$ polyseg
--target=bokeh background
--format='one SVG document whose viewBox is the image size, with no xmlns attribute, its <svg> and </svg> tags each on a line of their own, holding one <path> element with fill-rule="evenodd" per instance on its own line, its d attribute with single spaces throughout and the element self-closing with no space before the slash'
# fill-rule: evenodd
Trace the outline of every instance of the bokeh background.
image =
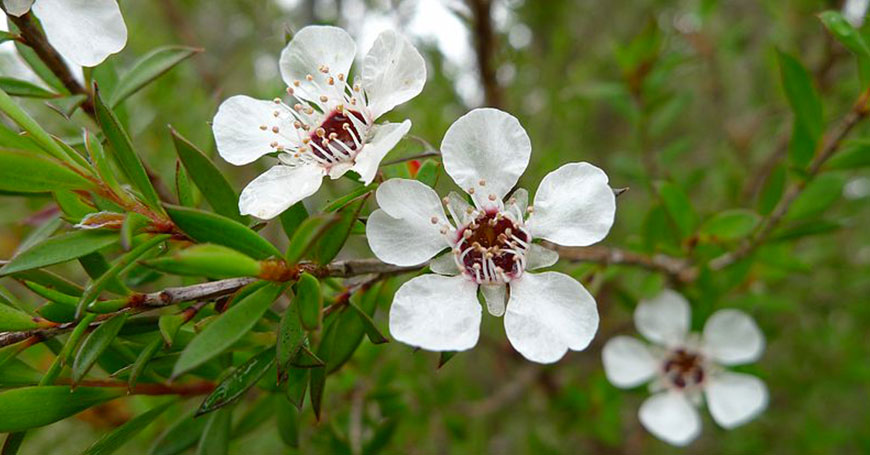
<svg viewBox="0 0 870 455">
<path fill-rule="evenodd" d="M 205 50 L 127 101 L 122 109 L 138 149 L 171 187 L 176 163 L 167 123 L 214 155 L 209 123 L 221 100 L 238 93 L 269 99 L 283 91 L 276 61 L 289 33 L 313 22 L 341 25 L 358 39 L 361 56 L 382 29 L 395 28 L 407 34 L 425 55 L 430 75 L 422 94 L 388 115 L 389 120 L 413 119 L 412 133 L 437 147 L 449 124 L 472 107 L 494 105 L 517 115 L 533 140 L 532 162 L 520 185 L 533 191 L 544 174 L 569 161 L 589 161 L 606 170 L 614 187 L 631 187 L 618 201 L 617 221 L 605 245 L 703 260 L 728 247 L 702 238 L 684 239 L 664 213 L 655 191 L 657 181 L 674 181 L 688 192 L 699 221 L 730 207 L 755 209 L 766 174 L 784 159 L 792 117 L 782 89 L 776 57 L 777 48 L 798 57 L 815 77 L 828 124 L 842 117 L 861 90 L 854 57 L 830 37 L 815 14 L 840 7 L 840 0 L 618 0 L 471 0 L 467 2 L 439 0 L 152 0 L 121 2 L 130 37 L 126 50 L 108 60 L 121 71 L 154 47 L 170 44 L 197 45 Z M 615 334 L 635 334 L 630 314 L 638 301 L 671 284 L 660 273 L 622 266 L 561 263 L 557 268 L 582 280 L 596 294 L 602 321 L 596 341 L 584 352 L 571 352 L 555 366 L 527 363 L 509 347 L 500 319 L 486 315 L 479 347 L 460 354 L 438 370 L 438 356 L 394 342 L 376 347 L 365 341 L 349 364 L 327 381 L 324 417 L 318 424 L 309 408 L 303 413 L 300 453 L 385 453 L 389 454 L 544 453 L 870 453 L 870 244 L 870 174 L 866 169 L 826 172 L 826 191 L 786 223 L 788 229 L 759 251 L 754 262 L 707 275 L 679 289 L 692 300 L 696 331 L 716 308 L 740 308 L 752 314 L 768 338 L 767 352 L 758 363 L 740 369 L 763 377 L 771 392 L 770 408 L 756 420 L 731 432 L 718 428 L 705 412 L 703 435 L 686 449 L 674 449 L 648 435 L 637 420 L 637 408 L 648 393 L 642 388 L 623 392 L 608 383 L 601 368 L 600 349 Z M 78 453 L 104 432 L 149 407 L 147 398 L 135 397 L 99 407 L 31 433 L 22 454 Z M 230 453 L 290 453 L 255 391 L 233 413 L 245 432 L 231 443 Z M 0 258 L 10 258 L 23 237 L 45 219 L 34 214 L 49 207 L 51 200 L 0 196 Z M 73 137 L 90 120 L 79 113 L 69 123 L 39 101 L 23 103 L 53 133 Z M 179 416 L 166 414 L 121 452 L 140 455 Z M 271 163 L 264 162 L 237 169 L 216 159 L 238 191 Z M 350 182 L 330 183 L 309 202 L 315 208 L 345 191 Z M 371 257 L 363 238 L 351 238 L 341 257 Z M 4 45 L 0 72 L 22 76 L 13 53 Z M 424 152 L 417 141 L 405 140 L 387 159 Z M 46 368 L 51 357 L 37 348 L 27 351 L 27 361 Z M 385 330 L 388 300 L 379 309 L 375 320 Z M 264 234 L 280 244 L 279 227 L 268 226 Z M 443 175 L 438 185 L 448 189 L 453 184 Z M 851 137 L 867 135 L 866 125 Z"/>
</svg>

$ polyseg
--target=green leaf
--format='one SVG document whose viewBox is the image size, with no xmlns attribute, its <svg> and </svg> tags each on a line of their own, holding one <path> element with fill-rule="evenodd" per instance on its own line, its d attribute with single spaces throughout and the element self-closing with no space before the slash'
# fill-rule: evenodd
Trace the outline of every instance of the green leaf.
<svg viewBox="0 0 870 455">
<path fill-rule="evenodd" d="M 819 17 L 823 24 L 836 39 L 847 48 L 861 58 L 865 59 L 870 58 L 870 49 L 862 37 L 854 27 L 844 18 L 840 12 L 830 10 L 820 13 Z"/>
<path fill-rule="evenodd" d="M 171 425 L 155 442 L 149 451 L 149 455 L 177 455 L 194 446 L 199 439 L 209 419 L 198 419 L 192 418 L 192 413 L 187 413 Z"/>
<path fill-rule="evenodd" d="M 816 140 L 807 131 L 804 125 L 799 122 L 796 117 L 793 122 L 792 132 L 788 146 L 789 158 L 792 164 L 799 168 L 805 168 L 810 162 L 815 154 Z"/>
<path fill-rule="evenodd" d="M 138 60 L 130 70 L 121 77 L 111 96 L 110 106 L 115 107 L 121 102 L 189 57 L 202 51 L 202 49 L 182 46 L 165 46 L 153 50 Z"/>
<path fill-rule="evenodd" d="M 278 381 L 282 382 L 284 377 L 286 377 L 287 371 L 290 361 L 294 359 L 299 351 L 305 338 L 305 333 L 301 325 L 301 319 L 299 313 L 299 307 L 295 302 L 291 302 L 283 314 L 278 328 L 276 354 Z"/>
<path fill-rule="evenodd" d="M 292 266 L 298 263 L 314 245 L 317 240 L 326 233 L 330 227 L 338 222 L 340 218 L 335 215 L 318 215 L 316 216 L 308 217 L 295 231 L 290 241 L 285 258 L 288 264 Z"/>
<path fill-rule="evenodd" d="M 74 384 L 81 381 L 100 356 L 109 346 L 115 338 L 127 319 L 129 313 L 122 313 L 102 323 L 85 339 L 75 358 L 72 368 L 72 380 Z"/>
<path fill-rule="evenodd" d="M 85 130 L 83 134 L 83 139 L 88 155 L 93 163 L 100 178 L 121 201 L 129 204 L 133 202 L 128 193 L 124 190 L 115 177 L 115 171 L 112 167 L 100 140 L 97 135 Z M 134 212 L 127 216 L 134 214 L 144 218 L 144 216 Z"/>
<path fill-rule="evenodd" d="M 228 310 L 215 320 L 205 327 L 203 331 L 190 342 L 181 354 L 175 365 L 172 376 L 177 377 L 183 374 L 213 358 L 234 344 L 253 327 L 283 290 L 283 285 L 268 283 L 238 301 L 234 302 Z"/>
<path fill-rule="evenodd" d="M 366 186 L 357 188 L 346 195 L 331 202 L 322 209 L 322 212 L 334 212 L 344 208 L 352 202 L 376 190 L 378 186 L 377 182 Z"/>
<path fill-rule="evenodd" d="M 311 404 L 317 420 L 319 421 L 321 412 L 321 408 L 327 372 L 325 367 L 317 367 L 310 370 L 310 391 L 309 395 Z"/>
<path fill-rule="evenodd" d="M 95 252 L 78 258 L 79 262 L 85 270 L 88 275 L 94 280 L 100 279 L 112 267 L 101 253 Z M 133 292 L 116 276 L 107 280 L 104 290 L 120 295 L 128 295 Z M 85 293 L 83 291 L 78 297 Z"/>
<path fill-rule="evenodd" d="M 72 391 L 69 386 L 35 386 L 12 389 L 0 392 L 0 407 L 3 411 L 0 415 L 0 432 L 6 433 L 19 431 L 47 425 L 71 416 L 91 407 L 122 396 L 126 393 L 123 389 L 109 388 L 79 387 Z"/>
<path fill-rule="evenodd" d="M 101 292 L 108 286 L 129 270 L 142 255 L 161 244 L 172 236 L 168 234 L 159 234 L 151 237 L 129 251 L 115 261 L 110 268 L 87 286 L 78 303 L 76 315 L 79 318 L 86 308 L 97 299 Z"/>
<path fill-rule="evenodd" d="M 432 159 L 426 159 L 417 171 L 416 180 L 417 180 L 431 187 L 435 187 L 438 180 L 440 167 L 440 163 Z"/>
<path fill-rule="evenodd" d="M 277 415 L 276 419 L 278 432 L 282 440 L 288 447 L 299 448 L 299 410 L 286 403 L 278 402 L 276 411 Z"/>
<path fill-rule="evenodd" d="M 122 247 L 125 251 L 129 251 L 133 246 L 133 237 L 151 224 L 151 220 L 145 216 L 135 212 L 129 212 L 124 221 L 120 230 L 120 242 Z"/>
<path fill-rule="evenodd" d="M 227 405 L 239 398 L 248 390 L 256 384 L 259 380 L 271 367 L 275 361 L 275 351 L 270 348 L 255 355 L 230 373 L 201 404 L 196 414 L 198 416 L 214 411 Z"/>
<path fill-rule="evenodd" d="M 777 242 L 790 241 L 805 237 L 825 234 L 833 232 L 843 228 L 844 226 L 842 222 L 837 222 L 822 220 L 812 220 L 800 223 L 777 230 L 770 238 L 770 242 Z"/>
<path fill-rule="evenodd" d="M 197 448 L 196 455 L 227 455 L 229 446 L 232 420 L 231 408 L 226 408 L 213 413 L 209 416 Z"/>
<path fill-rule="evenodd" d="M 670 217 L 678 227 L 683 238 L 687 238 L 693 233 L 697 223 L 697 216 L 686 193 L 683 188 L 676 184 L 671 182 L 661 182 L 658 187 L 659 194 L 666 210 Z"/>
<path fill-rule="evenodd" d="M 41 326 L 34 318 L 26 313 L 17 310 L 9 306 L 0 303 L 0 331 L 20 331 L 34 329 Z"/>
<path fill-rule="evenodd" d="M 39 145 L 41 149 L 60 160 L 75 166 L 75 162 L 59 144 L 55 142 L 54 138 L 47 132 L 26 112 L 6 94 L 7 93 L 0 88 L 0 111 L 5 113 L 17 124 L 24 130 L 28 132 L 33 140 Z"/>
<path fill-rule="evenodd" d="M 288 239 L 291 239 L 293 235 L 306 218 L 308 218 L 308 212 L 301 200 L 280 214 L 279 217 L 283 231 Z"/>
<path fill-rule="evenodd" d="M 324 331 L 321 343 L 317 351 L 318 356 L 327 362 L 326 367 L 326 373 L 332 373 L 342 366 L 354 353 L 362 341 L 365 331 L 365 326 L 355 310 L 349 310 L 345 307 L 341 310 Z M 351 296 L 351 302 L 359 301 L 358 308 L 371 317 L 374 313 L 382 285 L 376 285 L 365 291 Z"/>
<path fill-rule="evenodd" d="M 154 337 L 142 350 L 131 367 L 128 379 L 128 390 L 133 390 L 137 383 L 139 378 L 144 371 L 150 361 L 163 345 L 163 341 L 162 337 Z"/>
<path fill-rule="evenodd" d="M 357 218 L 367 198 L 367 196 L 362 199 L 348 205 L 339 212 L 340 218 L 338 222 L 328 228 L 324 234 L 318 240 L 313 250 L 313 259 L 320 264 L 326 264 L 333 260 L 338 254 L 344 245 Z"/>
<path fill-rule="evenodd" d="M 139 157 L 134 151 L 131 139 L 110 107 L 105 104 L 95 86 L 94 94 L 96 118 L 113 152 L 112 156 L 132 186 L 140 192 L 144 199 L 143 201 L 152 209 L 162 212 L 160 199 L 152 184 L 143 164 Z"/>
<path fill-rule="evenodd" d="M 443 351 L 440 353 L 438 366 L 439 370 L 441 368 L 455 356 L 458 352 L 456 351 Z"/>
<path fill-rule="evenodd" d="M 0 150 L 0 190 L 29 193 L 35 193 L 59 190 L 69 190 L 90 189 L 94 188 L 94 184 L 82 176 L 54 161 L 29 153 L 7 150 Z"/>
<path fill-rule="evenodd" d="M 27 281 L 23 281 L 25 286 L 38 295 L 53 302 L 55 302 L 71 306 L 74 308 L 78 301 L 79 297 L 73 295 L 65 294 L 54 289 L 49 288 L 33 282 Z"/>
<path fill-rule="evenodd" d="M 177 252 L 171 256 L 166 256 L 143 261 L 142 264 L 163 272 L 177 275 L 196 276 L 203 276 L 215 278 L 225 278 L 247 276 L 258 276 L 261 272 L 261 267 L 259 262 L 235 250 L 218 245 L 210 244 L 203 244 L 193 246 Z"/>
<path fill-rule="evenodd" d="M 143 430 L 167 410 L 174 402 L 170 401 L 161 405 L 157 406 L 142 414 L 130 420 L 103 436 L 82 453 L 82 455 L 109 455 L 115 452 Z"/>
<path fill-rule="evenodd" d="M 63 83 L 41 59 L 31 47 L 26 44 L 22 40 L 14 42 L 16 49 L 27 64 L 45 83 L 61 93 L 69 93 Z M 18 29 L 10 26 L 10 30 L 16 31 Z"/>
<path fill-rule="evenodd" d="M 311 274 L 304 272 L 300 275 L 295 287 L 295 295 L 291 306 L 297 307 L 301 324 L 306 330 L 315 330 L 319 328 L 321 323 L 323 300 L 319 280 Z"/>
<path fill-rule="evenodd" d="M 356 313 L 362 323 L 363 329 L 367 336 L 373 344 L 381 344 L 386 343 L 389 341 L 381 332 L 371 317 L 358 306 L 351 302 L 348 302 L 348 306 Z"/>
<path fill-rule="evenodd" d="M 784 219 L 791 221 L 805 219 L 819 214 L 832 205 L 841 198 L 842 193 L 842 189 L 845 183 L 845 179 L 842 175 L 834 174 L 822 174 L 807 184 L 806 188 L 803 191 L 794 201 Z"/>
<path fill-rule="evenodd" d="M 766 215 L 773 211 L 781 198 L 784 191 L 787 179 L 787 171 L 784 165 L 780 165 L 775 168 L 767 177 L 759 197 L 758 206 L 759 213 Z"/>
<path fill-rule="evenodd" d="M 814 143 L 819 139 L 824 129 L 822 105 L 810 74 L 797 59 L 781 51 L 777 51 L 783 86 L 789 103 L 795 115 L 797 122 Z"/>
<path fill-rule="evenodd" d="M 160 333 L 164 341 L 167 346 L 172 346 L 172 345 L 177 334 L 182 325 L 188 320 L 183 313 L 180 314 L 165 314 L 160 316 L 158 320 L 158 325 Z"/>
<path fill-rule="evenodd" d="M 753 231 L 760 221 L 761 217 L 757 214 L 751 211 L 742 209 L 733 209 L 724 211 L 716 214 L 704 223 L 700 230 L 701 233 L 715 238 L 721 240 L 735 240 L 747 236 Z"/>
<path fill-rule="evenodd" d="M 301 410 L 306 392 L 309 379 L 309 372 L 307 368 L 302 368 L 292 367 L 287 370 L 287 378 L 285 396 L 289 402 Z"/>
<path fill-rule="evenodd" d="M 0 270 L 0 276 L 3 276 L 65 262 L 78 258 L 114 244 L 119 240 L 116 233 L 98 230 L 86 230 L 84 231 L 75 231 L 53 237 L 17 255 Z"/>
<path fill-rule="evenodd" d="M 57 98 L 61 95 L 45 89 L 37 85 L 27 81 L 6 77 L 0 77 L 0 89 L 12 96 L 38 98 Z"/>
<path fill-rule="evenodd" d="M 256 259 L 264 259 L 272 256 L 281 257 L 280 253 L 273 245 L 258 234 L 244 225 L 234 220 L 219 215 L 190 208 L 175 206 L 167 206 L 166 209 L 170 217 L 181 230 L 198 242 L 203 243 L 212 243 L 232 248 Z"/>
<path fill-rule="evenodd" d="M 229 183 L 208 157 L 193 144 L 170 127 L 171 132 L 177 153 L 188 174 L 199 189 L 206 200 L 216 213 L 240 222 L 245 222 L 246 218 L 240 214 L 238 206 L 238 196 Z"/>
<path fill-rule="evenodd" d="M 842 169 L 847 170 L 863 168 L 870 166 L 870 140 L 866 139 L 859 139 L 844 144 L 842 150 L 831 158 L 827 163 L 827 167 L 833 169 Z"/>
</svg>

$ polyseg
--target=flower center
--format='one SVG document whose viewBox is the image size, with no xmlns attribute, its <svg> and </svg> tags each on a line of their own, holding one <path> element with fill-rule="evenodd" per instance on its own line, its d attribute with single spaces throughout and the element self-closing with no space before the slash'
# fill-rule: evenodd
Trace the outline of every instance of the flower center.
<svg viewBox="0 0 870 455">
<path fill-rule="evenodd" d="M 312 152 L 316 157 L 329 162 L 340 162 L 352 159 L 362 146 L 361 139 L 356 124 L 365 124 L 363 115 L 359 112 L 346 109 L 338 109 L 331 112 L 315 130 L 309 136 L 312 146 Z"/>
<path fill-rule="evenodd" d="M 699 385 L 704 381 L 705 377 L 703 356 L 696 352 L 692 352 L 682 348 L 677 348 L 668 353 L 662 366 L 665 379 L 673 386 L 678 389 L 683 389 Z"/>
<path fill-rule="evenodd" d="M 479 283 L 506 283 L 522 274 L 525 268 L 525 254 L 531 240 L 530 236 L 521 225 L 497 211 L 487 211 L 479 214 L 474 221 L 458 231 L 458 240 L 454 248 L 454 253 L 457 264 Z"/>
</svg>

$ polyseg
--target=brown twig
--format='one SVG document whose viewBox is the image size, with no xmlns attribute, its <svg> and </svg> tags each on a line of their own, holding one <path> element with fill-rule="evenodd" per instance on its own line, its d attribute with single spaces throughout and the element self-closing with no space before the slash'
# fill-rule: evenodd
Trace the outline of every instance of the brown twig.
<svg viewBox="0 0 870 455">
<path fill-rule="evenodd" d="M 660 254 L 652 256 L 620 249 L 603 246 L 577 247 L 567 247 L 554 244 L 545 241 L 543 245 L 559 253 L 560 259 L 576 262 L 585 262 L 612 265 L 630 265 L 664 273 L 669 276 L 681 282 L 688 282 L 693 281 L 696 275 L 687 260 Z"/>
<path fill-rule="evenodd" d="M 855 126 L 870 113 L 870 88 L 863 92 L 850 111 L 832 130 L 825 138 L 824 144 L 811 163 L 806 173 L 806 178 L 791 185 L 772 212 L 763 220 L 754 235 L 735 250 L 724 254 L 710 261 L 709 266 L 712 270 L 720 270 L 746 257 L 756 250 L 770 235 L 784 217 L 795 200 L 802 192 L 810 181 L 819 173 L 824 165 L 839 149 L 842 141 Z"/>
<path fill-rule="evenodd" d="M 484 99 L 485 105 L 498 108 L 503 107 L 503 95 L 501 87 L 497 80 L 494 59 L 497 49 L 497 39 L 494 32 L 491 15 L 492 0 L 468 0 L 468 4 L 472 12 L 473 28 L 477 63 L 481 81 L 484 91 Z"/>
<path fill-rule="evenodd" d="M 69 92 L 74 95 L 82 94 L 87 97 L 81 104 L 82 109 L 90 115 L 94 116 L 94 107 L 91 93 L 77 81 L 55 48 L 49 44 L 46 37 L 36 24 L 30 12 L 18 17 L 11 15 L 6 15 L 19 29 L 21 41 L 33 49 L 37 55 L 60 81 Z"/>
</svg>

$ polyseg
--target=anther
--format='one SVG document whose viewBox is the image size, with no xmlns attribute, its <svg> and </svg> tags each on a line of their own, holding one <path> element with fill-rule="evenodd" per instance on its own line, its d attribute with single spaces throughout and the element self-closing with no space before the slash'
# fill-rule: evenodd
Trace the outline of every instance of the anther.
<svg viewBox="0 0 870 455">
<path fill-rule="evenodd" d="M 273 102 L 276 104 L 281 104 L 281 99 L 277 97 L 273 99 Z"/>
<path fill-rule="evenodd" d="M 485 186 L 486 184 L 486 183 L 485 179 L 480 179 L 478 183 L 479 183 L 480 186 Z"/>
<path fill-rule="evenodd" d="M 472 187 L 467 190 L 468 193 L 472 195 L 475 193 L 475 189 Z"/>
<path fill-rule="evenodd" d="M 277 142 L 272 142 L 271 144 L 270 142 L 270 147 L 275 148 L 277 148 L 278 144 Z"/>
<path fill-rule="evenodd" d="M 301 84 L 302 83 L 298 80 L 294 80 L 293 83 L 294 86 L 299 87 Z"/>
<path fill-rule="evenodd" d="M 315 134 L 319 137 L 324 137 L 326 133 L 325 129 L 321 127 L 319 127 L 315 130 Z"/>
<path fill-rule="evenodd" d="M 279 131 L 279 127 L 277 126 L 273 126 L 271 130 L 272 130 L 273 133 L 277 134 Z"/>
<path fill-rule="evenodd" d="M 494 194 L 490 194 L 488 197 L 489 200 L 491 201 L 495 201 L 497 198 L 498 197 Z"/>
<path fill-rule="evenodd" d="M 264 131 L 267 130 L 268 127 L 265 125 L 260 125 L 259 129 Z"/>
<path fill-rule="evenodd" d="M 279 111 L 275 110 L 277 111 L 273 111 L 273 116 L 277 118 L 280 114 Z"/>
<path fill-rule="evenodd" d="M 313 81 L 313 76 L 309 74 L 307 75 L 306 76 L 306 80 L 310 82 Z"/>
<path fill-rule="evenodd" d="M 328 97 L 324 95 L 321 95 L 319 98 L 321 102 L 326 102 L 328 101 Z"/>
<path fill-rule="evenodd" d="M 434 216 L 433 215 L 430 219 L 430 222 L 433 224 L 437 224 L 438 222 L 438 217 Z"/>
<path fill-rule="evenodd" d="M 292 87 L 288 86 L 286 89 L 286 93 L 291 96 L 294 95 L 294 89 Z"/>
</svg>

